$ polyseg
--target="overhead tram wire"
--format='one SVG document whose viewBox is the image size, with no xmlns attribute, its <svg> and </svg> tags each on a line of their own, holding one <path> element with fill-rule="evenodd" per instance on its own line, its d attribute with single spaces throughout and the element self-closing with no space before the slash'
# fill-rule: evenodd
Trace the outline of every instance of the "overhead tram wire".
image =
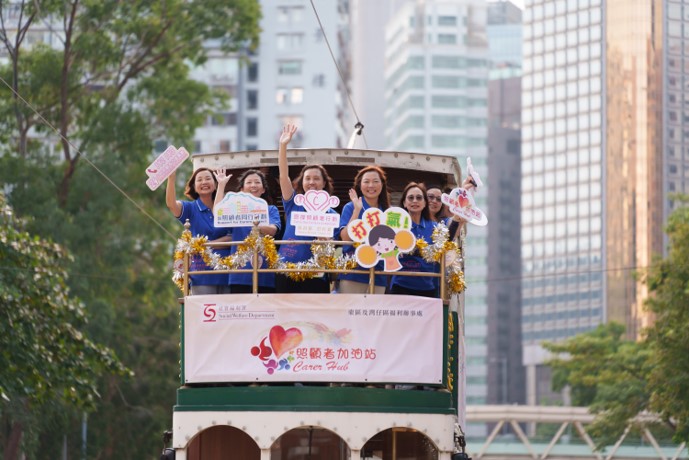
<svg viewBox="0 0 689 460">
<path fill-rule="evenodd" d="M 38 117 L 47 126 L 51 129 L 73 149 L 88 164 L 128 200 L 142 213 L 152 221 L 168 235 L 175 240 L 178 238 L 169 231 L 157 220 L 144 209 L 120 187 L 92 162 L 67 138 L 60 133 L 57 129 L 38 112 L 34 106 L 25 99 L 4 79 L 0 75 L 0 81 Z"/>
<path fill-rule="evenodd" d="M 359 117 L 350 94 L 345 80 L 339 65 L 335 57 L 333 52 L 316 7 L 313 0 L 309 0 L 323 36 L 333 62 L 336 68 L 349 102 L 351 108 L 357 122 L 354 129 L 359 129 L 361 135 L 362 135 L 366 149 L 368 149 L 368 146 L 365 134 L 363 132 L 363 128 L 364 126 Z"/>
</svg>

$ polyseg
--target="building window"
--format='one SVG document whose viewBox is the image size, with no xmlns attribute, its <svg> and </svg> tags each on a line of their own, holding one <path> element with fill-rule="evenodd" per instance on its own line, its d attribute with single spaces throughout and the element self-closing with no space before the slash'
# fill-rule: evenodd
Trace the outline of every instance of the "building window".
<svg viewBox="0 0 689 460">
<path fill-rule="evenodd" d="M 300 6 L 279 6 L 278 9 L 277 19 L 279 23 L 286 24 L 294 24 L 302 21 L 304 14 L 304 8 Z"/>
<path fill-rule="evenodd" d="M 236 113 L 219 113 L 211 116 L 211 126 L 232 126 L 236 125 L 237 121 Z"/>
<path fill-rule="evenodd" d="M 454 16 L 438 16 L 438 25 L 441 26 L 456 26 L 457 24 L 457 18 Z"/>
<path fill-rule="evenodd" d="M 288 90 L 285 88 L 277 88 L 276 93 L 276 104 L 281 105 L 287 104 L 288 102 Z"/>
<path fill-rule="evenodd" d="M 284 87 L 276 89 L 276 104 L 281 105 L 297 105 L 302 103 L 303 99 L 303 88 L 299 87 L 295 87 L 290 89 Z"/>
<path fill-rule="evenodd" d="M 256 90 L 248 90 L 247 93 L 247 109 L 252 110 L 254 110 L 258 108 L 258 91 Z"/>
<path fill-rule="evenodd" d="M 432 56 L 432 67 L 434 68 L 455 69 L 463 67 L 463 59 L 457 56 L 444 56 Z"/>
<path fill-rule="evenodd" d="M 230 140 L 223 140 L 219 141 L 219 151 L 222 152 L 229 152 L 231 149 L 231 145 Z"/>
<path fill-rule="evenodd" d="M 154 142 L 154 150 L 156 154 L 160 154 L 166 150 L 168 146 L 168 142 L 165 140 L 158 140 Z"/>
<path fill-rule="evenodd" d="M 303 95 L 304 93 L 303 88 L 299 87 L 295 87 L 291 89 L 291 103 L 294 104 L 301 104 L 303 100 Z"/>
<path fill-rule="evenodd" d="M 248 71 L 248 81 L 251 82 L 256 82 L 258 81 L 259 71 L 258 64 L 259 63 L 253 62 L 249 64 Z"/>
<path fill-rule="evenodd" d="M 438 43 L 441 44 L 456 44 L 457 42 L 457 38 L 455 34 L 438 34 Z"/>
<path fill-rule="evenodd" d="M 287 60 L 285 61 L 280 61 L 278 64 L 278 75 L 301 75 L 302 71 L 302 62 L 297 60 Z"/>
<path fill-rule="evenodd" d="M 251 136 L 254 137 L 258 135 L 258 122 L 257 118 L 247 118 L 247 136 Z"/>
<path fill-rule="evenodd" d="M 276 46 L 278 50 L 288 51 L 300 49 L 303 43 L 303 34 L 299 33 L 283 33 L 277 34 L 276 41 Z"/>
<path fill-rule="evenodd" d="M 318 87 L 324 87 L 326 82 L 326 78 L 324 74 L 315 74 L 312 80 L 313 86 Z"/>
<path fill-rule="evenodd" d="M 195 140 L 194 143 L 194 152 L 192 153 L 197 153 L 202 151 L 202 146 L 201 141 L 197 140 Z"/>
</svg>

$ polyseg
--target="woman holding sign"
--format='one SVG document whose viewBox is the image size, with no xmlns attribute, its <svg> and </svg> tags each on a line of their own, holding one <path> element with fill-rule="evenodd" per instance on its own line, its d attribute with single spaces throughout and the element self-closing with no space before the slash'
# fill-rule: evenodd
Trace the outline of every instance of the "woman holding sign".
<svg viewBox="0 0 689 460">
<path fill-rule="evenodd" d="M 330 195 L 334 191 L 332 180 L 323 165 L 313 164 L 304 166 L 299 175 L 293 182 L 290 178 L 287 157 L 287 146 L 298 129 L 295 125 L 288 124 L 283 129 L 279 141 L 278 163 L 279 169 L 279 178 L 285 214 L 285 228 L 283 239 L 290 240 L 313 241 L 315 237 L 299 236 L 291 218 L 293 213 L 298 212 L 302 213 L 306 211 L 305 207 L 295 202 L 296 196 L 311 190 L 318 191 L 325 191 Z M 301 281 L 295 281 L 282 274 L 276 274 L 276 292 L 283 293 L 330 293 L 329 278 L 323 275 Z M 287 262 L 299 263 L 311 258 L 310 244 L 291 245 L 282 243 L 278 254 Z M 327 213 L 335 213 L 333 209 L 328 209 Z"/>
<path fill-rule="evenodd" d="M 238 180 L 238 192 L 243 192 L 264 200 L 268 203 L 268 216 L 269 224 L 258 224 L 258 230 L 261 235 L 275 236 L 281 226 L 278 208 L 272 204 L 266 178 L 263 172 L 255 169 L 250 169 L 241 174 Z M 252 273 L 231 273 L 228 278 L 232 293 L 253 293 Z M 258 293 L 275 293 L 275 277 L 273 273 L 258 273 Z M 233 241 L 240 242 L 245 240 L 252 230 L 252 225 L 242 227 L 232 227 L 228 229 Z M 231 177 L 222 170 L 215 174 L 219 187 L 223 189 Z M 214 209 L 223 199 L 219 193 L 216 197 Z M 231 246 L 231 255 L 237 252 L 237 246 Z M 252 269 L 251 261 L 242 268 L 247 269 Z M 260 268 L 267 268 L 267 262 L 263 260 Z"/>
<path fill-rule="evenodd" d="M 209 242 L 220 242 L 231 241 L 227 228 L 215 228 L 214 223 L 214 217 L 212 209 L 218 185 L 213 173 L 207 168 L 197 168 L 186 184 L 185 195 L 195 201 L 176 201 L 175 181 L 177 176 L 175 171 L 168 177 L 166 191 L 166 205 L 175 217 L 183 224 L 188 220 L 191 226 L 190 230 L 193 236 L 206 236 Z M 219 274 L 217 275 L 191 275 L 191 295 L 197 295 L 230 293 L 227 274 Z M 196 255 L 191 259 L 190 271 L 212 270 L 212 267 L 207 266 L 200 255 Z M 230 254 L 230 248 L 216 249 L 217 253 L 224 257 Z"/>
<path fill-rule="evenodd" d="M 429 212 L 426 188 L 423 184 L 411 182 L 405 188 L 399 205 L 410 214 L 412 221 L 411 231 L 417 240 L 424 239 L 430 246 L 432 243 L 432 235 L 437 223 L 432 220 Z M 437 280 L 433 277 L 415 277 L 394 275 L 391 281 L 390 293 L 431 297 L 437 297 Z M 403 267 L 401 271 L 423 272 L 438 273 L 440 264 L 427 262 L 417 253 L 403 255 L 399 260 Z"/>
<path fill-rule="evenodd" d="M 384 211 L 390 207 L 390 197 L 387 186 L 387 178 L 383 169 L 377 166 L 371 165 L 360 170 L 354 180 L 354 186 L 349 192 L 350 202 L 345 205 L 341 214 L 338 235 L 342 241 L 353 241 L 346 229 L 349 223 L 362 218 L 363 212 L 370 208 L 377 208 Z M 362 274 L 340 274 L 338 292 L 343 293 L 368 293 L 369 276 Z M 375 275 L 375 294 L 384 294 L 387 282 L 387 275 Z M 343 246 L 343 255 L 354 255 L 355 249 L 353 245 Z M 381 260 L 375 268 L 379 270 L 383 270 L 383 263 Z M 356 269 L 363 270 L 359 265 Z"/>
</svg>

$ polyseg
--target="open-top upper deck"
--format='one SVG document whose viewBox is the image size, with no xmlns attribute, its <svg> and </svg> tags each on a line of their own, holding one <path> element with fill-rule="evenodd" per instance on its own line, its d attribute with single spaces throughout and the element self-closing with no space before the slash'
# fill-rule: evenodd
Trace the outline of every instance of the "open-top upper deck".
<svg viewBox="0 0 689 460">
<path fill-rule="evenodd" d="M 319 266 L 288 268 L 283 264 L 261 269 L 258 261 L 282 241 L 216 243 L 200 246 L 187 236 L 182 253 L 182 288 L 186 291 L 181 313 L 181 382 L 174 411 L 173 445 L 181 458 L 207 458 L 207 446 L 218 446 L 228 439 L 243 445 L 242 436 L 249 435 L 260 451 L 260 458 L 288 458 L 283 445 L 281 457 L 273 457 L 280 440 L 295 430 L 303 434 L 314 428 L 332 433 L 351 456 L 387 450 L 383 445 L 393 445 L 418 435 L 413 452 L 425 452 L 422 457 L 405 448 L 414 458 L 447 458 L 455 448 L 455 425 L 464 415 L 461 395 L 463 362 L 461 316 L 462 295 L 447 286 L 446 254 L 441 254 L 438 273 L 407 273 L 411 276 L 438 277 L 441 287 L 439 299 L 387 294 L 257 294 L 255 285 L 259 272 L 295 273 L 302 277 L 311 272 L 338 274 L 353 269 L 333 263 L 332 248 L 344 243 L 316 242 L 316 246 L 331 246 L 327 252 L 330 262 Z M 410 181 L 431 183 L 444 187 L 455 187 L 461 180 L 461 169 L 455 157 L 398 152 L 344 149 L 288 149 L 292 178 L 303 164 L 322 163 L 336 182 L 336 192 L 343 204 L 358 168 L 372 164 L 385 168 L 393 198 Z M 217 267 L 212 273 L 252 272 L 255 294 L 186 295 L 193 252 L 240 244 L 251 253 L 252 268 Z M 245 169 L 256 168 L 265 172 L 277 192 L 277 151 L 254 151 L 196 155 L 193 168 L 230 169 L 236 177 Z M 324 446 L 321 455 L 307 458 L 349 458 L 328 456 Z M 218 424 L 238 430 L 220 433 Z M 372 284 L 376 269 L 365 270 Z M 308 440 L 310 450 L 312 439 L 309 431 Z"/>
</svg>

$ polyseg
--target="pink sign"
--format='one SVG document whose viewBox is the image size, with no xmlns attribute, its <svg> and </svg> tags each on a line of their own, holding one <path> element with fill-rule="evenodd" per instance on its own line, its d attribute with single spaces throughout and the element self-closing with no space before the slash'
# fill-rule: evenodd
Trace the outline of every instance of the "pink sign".
<svg viewBox="0 0 689 460">
<path fill-rule="evenodd" d="M 479 226 L 485 226 L 488 222 L 486 216 L 476 205 L 472 194 L 463 188 L 457 188 L 452 190 L 450 194 L 443 193 L 441 196 L 441 201 L 448 206 L 452 213 L 473 224 Z"/>
<path fill-rule="evenodd" d="M 184 321 L 184 380 L 188 383 L 219 382 L 306 382 L 310 381 L 377 382 L 406 382 L 424 384 L 440 384 L 443 377 L 443 312 L 441 300 L 437 299 L 398 295 L 298 294 L 230 294 L 232 295 L 190 296 L 185 298 Z"/>
<path fill-rule="evenodd" d="M 152 190 L 155 190 L 189 157 L 189 152 L 183 147 L 178 149 L 171 145 L 166 150 L 153 161 L 146 169 L 146 173 L 149 177 L 145 184 Z"/>
</svg>

